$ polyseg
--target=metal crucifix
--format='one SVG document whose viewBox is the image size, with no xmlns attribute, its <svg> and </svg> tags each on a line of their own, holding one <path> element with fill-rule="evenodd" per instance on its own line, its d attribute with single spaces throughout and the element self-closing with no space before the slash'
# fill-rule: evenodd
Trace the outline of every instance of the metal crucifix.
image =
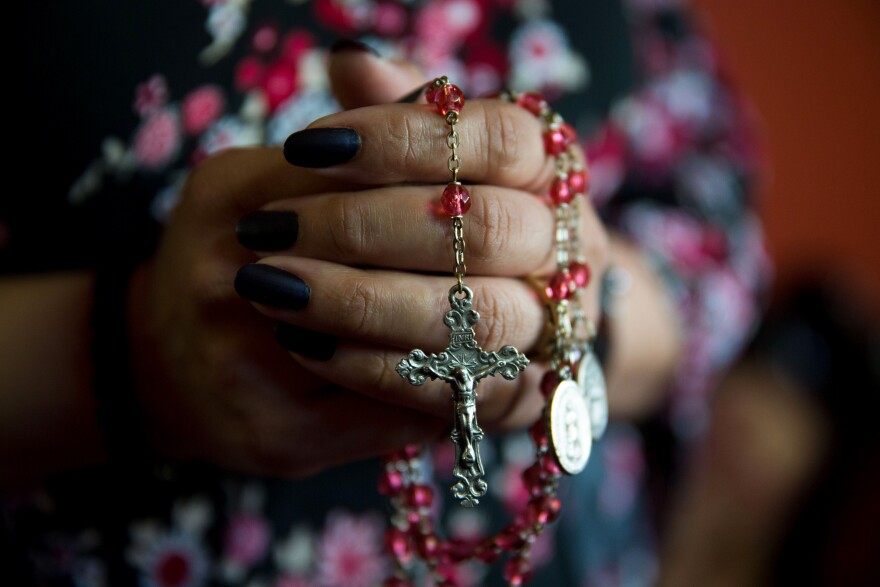
<svg viewBox="0 0 880 587">
<path fill-rule="evenodd" d="M 484 435 L 477 422 L 475 402 L 477 382 L 485 377 L 501 374 L 505 379 L 512 380 L 528 365 L 529 360 L 512 345 L 505 346 L 497 352 L 486 352 L 477 345 L 473 328 L 479 320 L 479 315 L 472 307 L 473 291 L 465 285 L 454 285 L 449 292 L 450 310 L 445 314 L 444 322 L 451 330 L 449 346 L 438 354 L 427 355 L 419 349 L 412 350 L 407 357 L 401 360 L 395 370 L 413 385 L 421 385 L 428 379 L 441 379 L 451 384 L 455 419 L 451 438 L 456 447 L 455 463 L 453 473 L 457 480 L 450 490 L 463 507 L 474 507 L 489 488 L 483 478 L 484 472 L 478 445 Z"/>
</svg>

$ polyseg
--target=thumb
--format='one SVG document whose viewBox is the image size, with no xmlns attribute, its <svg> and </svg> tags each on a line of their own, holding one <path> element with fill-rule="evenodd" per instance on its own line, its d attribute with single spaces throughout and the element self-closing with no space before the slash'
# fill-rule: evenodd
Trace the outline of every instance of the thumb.
<svg viewBox="0 0 880 587">
<path fill-rule="evenodd" d="M 416 90 L 419 85 L 425 85 L 428 81 L 414 63 L 402 60 L 391 60 L 382 58 L 371 48 L 359 42 L 348 40 L 341 40 L 331 47 L 328 63 L 328 75 L 331 89 L 336 99 L 345 110 L 370 105 L 391 103 Z"/>
</svg>

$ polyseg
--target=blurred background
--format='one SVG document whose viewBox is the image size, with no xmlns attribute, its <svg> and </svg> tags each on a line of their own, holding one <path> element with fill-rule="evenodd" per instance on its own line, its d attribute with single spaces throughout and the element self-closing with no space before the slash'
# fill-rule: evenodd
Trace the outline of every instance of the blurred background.
<svg viewBox="0 0 880 587">
<path fill-rule="evenodd" d="M 663 560 L 662 585 L 752 586 L 757 585 L 880 586 L 880 436 L 876 408 L 880 387 L 880 141 L 880 4 L 878 0 L 695 0 L 738 85 L 754 105 L 768 160 L 760 207 L 776 275 L 764 323 L 753 344 L 716 393 L 708 445 L 696 459 L 668 524 L 669 546 Z"/>
<path fill-rule="evenodd" d="M 880 311 L 880 109 L 880 1 L 874 0 L 695 0 L 708 19 L 707 25 L 740 86 L 757 108 L 771 167 L 764 189 L 762 208 L 769 250 L 776 266 L 776 295 L 806 272 L 829 271 L 877 315 Z"/>
</svg>

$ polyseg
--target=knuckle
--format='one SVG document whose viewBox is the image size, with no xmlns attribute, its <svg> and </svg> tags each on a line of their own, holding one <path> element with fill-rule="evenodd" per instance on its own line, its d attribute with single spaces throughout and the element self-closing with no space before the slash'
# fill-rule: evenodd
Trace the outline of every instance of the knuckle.
<svg viewBox="0 0 880 587">
<path fill-rule="evenodd" d="M 490 288 L 480 286 L 475 294 L 483 301 L 481 315 L 486 316 L 477 326 L 483 325 L 484 331 L 481 336 L 485 342 L 484 346 L 489 350 L 494 350 L 508 344 L 513 344 L 522 339 L 523 335 L 522 313 L 518 311 L 518 305 L 515 297 L 501 287 Z"/>
<path fill-rule="evenodd" d="M 345 322 L 345 329 L 356 337 L 369 338 L 373 335 L 377 326 L 377 319 L 380 312 L 382 293 L 377 287 L 375 283 L 361 278 L 351 278 L 348 282 L 343 284 L 342 291 L 347 293 L 343 305 L 343 312 L 339 315 L 338 319 Z"/>
<path fill-rule="evenodd" d="M 518 218 L 508 206 L 498 200 L 497 195 L 478 199 L 480 204 L 474 217 L 474 223 L 479 235 L 476 241 L 476 247 L 472 254 L 476 259 L 485 264 L 489 264 L 500 258 L 507 258 L 511 252 L 511 244 L 518 232 L 519 226 Z"/>
<path fill-rule="evenodd" d="M 401 179 L 405 174 L 405 170 L 409 169 L 418 168 L 421 162 L 428 160 L 432 150 L 436 145 L 437 141 L 428 139 L 423 122 L 419 117 L 402 116 L 389 119 L 386 129 L 387 140 L 380 141 L 390 147 L 382 161 L 398 161 L 402 162 L 401 170 Z M 391 166 L 384 171 L 391 171 Z"/>
<path fill-rule="evenodd" d="M 193 209 L 201 214 L 209 213 L 219 208 L 226 198 L 222 197 L 225 182 L 222 178 L 227 177 L 227 170 L 235 168 L 237 153 L 235 149 L 229 149 L 211 156 L 192 169 L 187 176 L 181 194 L 180 206 Z"/>
<path fill-rule="evenodd" d="M 356 261 L 361 258 L 366 248 L 368 212 L 357 199 L 342 196 L 334 199 L 329 212 L 329 234 L 332 245 L 337 253 L 343 258 L 350 261 Z"/>
<path fill-rule="evenodd" d="M 395 369 L 396 365 L 400 358 L 398 353 L 393 353 L 390 351 L 381 351 L 373 357 L 368 372 L 369 374 L 367 382 L 371 390 L 386 390 L 399 382 L 400 378 Z"/>
<path fill-rule="evenodd" d="M 485 141 L 484 152 L 488 153 L 490 168 L 494 174 L 502 174 L 515 169 L 520 165 L 521 144 L 517 130 L 522 121 L 521 113 L 514 108 L 484 108 Z"/>
</svg>

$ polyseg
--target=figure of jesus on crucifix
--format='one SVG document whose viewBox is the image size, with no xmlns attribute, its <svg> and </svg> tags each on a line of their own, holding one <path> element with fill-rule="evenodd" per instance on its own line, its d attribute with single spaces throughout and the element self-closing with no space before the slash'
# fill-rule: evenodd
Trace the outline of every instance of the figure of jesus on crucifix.
<svg viewBox="0 0 880 587">
<path fill-rule="evenodd" d="M 418 349 L 413 350 L 397 365 L 397 372 L 414 385 L 422 385 L 428 378 L 445 380 L 452 388 L 452 395 L 455 418 L 451 438 L 457 449 L 453 474 L 458 481 L 450 488 L 463 507 L 474 507 L 486 492 L 488 484 L 482 479 L 484 472 L 478 445 L 484 434 L 477 423 L 476 410 L 476 386 L 480 379 L 500 373 L 505 379 L 512 380 L 528 365 L 528 359 L 513 346 L 507 345 L 497 352 L 486 352 L 477 345 L 473 327 L 479 320 L 479 314 L 471 308 L 473 293 L 467 286 L 456 285 L 450 290 L 449 299 L 451 308 L 444 317 L 444 322 L 451 330 L 449 346 L 441 353 L 428 355 Z"/>
</svg>

